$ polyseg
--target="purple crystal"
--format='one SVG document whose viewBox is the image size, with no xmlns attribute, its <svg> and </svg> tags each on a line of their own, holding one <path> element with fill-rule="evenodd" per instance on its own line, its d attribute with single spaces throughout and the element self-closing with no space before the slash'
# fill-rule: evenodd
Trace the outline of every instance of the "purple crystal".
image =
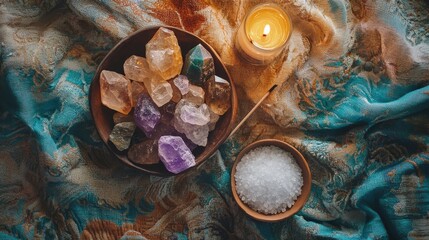
<svg viewBox="0 0 429 240">
<path fill-rule="evenodd" d="M 180 118 L 185 122 L 194 125 L 202 126 L 208 124 L 210 121 L 210 112 L 208 106 L 205 104 L 200 105 L 202 106 L 197 107 L 190 104 L 188 105 L 183 105 L 181 109 L 180 110 Z"/>
<path fill-rule="evenodd" d="M 186 135 L 186 137 L 194 143 L 200 146 L 206 146 L 209 133 L 209 128 L 208 124 L 210 120 L 210 113 L 207 106 L 204 104 L 198 107 L 191 102 L 187 101 L 186 99 L 182 99 L 176 106 L 175 115 L 173 119 L 173 125 L 177 131 Z"/>
<path fill-rule="evenodd" d="M 174 85 L 178 88 L 182 95 L 184 95 L 188 93 L 189 91 L 189 86 L 190 86 L 188 78 L 184 75 L 178 75 L 173 81 Z"/>
<path fill-rule="evenodd" d="M 159 123 L 161 116 L 160 112 L 157 107 L 148 95 L 142 93 L 138 100 L 134 112 L 134 120 L 137 126 L 149 137 L 151 136 L 157 124 Z"/>
<path fill-rule="evenodd" d="M 170 136 L 161 136 L 158 142 L 158 154 L 161 160 L 164 164 L 168 171 L 176 174 L 181 172 L 195 165 L 195 158 L 191 151 L 187 146 L 181 137 L 175 136 Z"/>
</svg>

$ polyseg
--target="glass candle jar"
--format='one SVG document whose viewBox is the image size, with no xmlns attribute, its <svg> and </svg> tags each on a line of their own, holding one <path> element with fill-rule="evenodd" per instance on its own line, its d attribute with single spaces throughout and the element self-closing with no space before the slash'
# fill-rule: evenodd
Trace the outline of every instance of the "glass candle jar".
<svg viewBox="0 0 429 240">
<path fill-rule="evenodd" d="M 238 51 L 243 58 L 249 62 L 256 65 L 264 65 L 273 61 L 283 50 L 292 32 L 292 23 L 289 16 L 281 7 L 276 4 L 270 3 L 265 3 L 256 6 L 247 14 L 238 31 L 236 36 L 236 40 L 235 44 Z"/>
</svg>

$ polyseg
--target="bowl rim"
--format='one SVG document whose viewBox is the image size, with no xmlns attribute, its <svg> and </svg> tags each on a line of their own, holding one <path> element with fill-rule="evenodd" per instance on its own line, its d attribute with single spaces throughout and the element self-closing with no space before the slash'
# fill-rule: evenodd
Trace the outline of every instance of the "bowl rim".
<svg viewBox="0 0 429 240">
<path fill-rule="evenodd" d="M 239 206 L 246 214 L 255 219 L 260 221 L 267 222 L 277 222 L 288 218 L 292 216 L 302 209 L 309 197 L 311 190 L 312 175 L 308 164 L 304 156 L 294 147 L 290 144 L 280 140 L 276 139 L 263 139 L 254 142 L 248 145 L 240 151 L 235 160 L 233 166 L 231 170 L 231 188 L 232 194 L 235 200 Z M 273 145 L 281 148 L 293 154 L 294 158 L 301 169 L 303 173 L 303 178 L 304 182 L 301 194 L 296 201 L 292 208 L 288 208 L 285 212 L 269 215 L 264 214 L 256 211 L 251 208 L 240 199 L 236 190 L 235 178 L 236 168 L 242 157 L 250 151 L 258 147 L 264 146 L 268 146 Z M 299 198 L 302 198 L 302 201 L 296 205 Z M 305 171 L 307 175 L 304 174 Z"/>
<path fill-rule="evenodd" d="M 176 176 L 189 171 L 192 169 L 196 168 L 210 158 L 218 149 L 221 144 L 225 142 L 232 130 L 237 117 L 238 108 L 233 106 L 238 104 L 237 91 L 233 80 L 228 70 L 219 54 L 216 51 L 210 44 L 198 36 L 188 31 L 177 27 L 159 24 L 161 25 L 154 25 L 142 28 L 126 36 L 113 46 L 98 65 L 95 71 L 90 85 L 88 97 L 89 106 L 92 118 L 98 135 L 103 143 L 111 153 L 123 163 L 129 167 L 136 169 L 148 174 L 164 177 Z M 109 57 L 121 46 L 132 38 L 142 33 L 143 32 L 156 30 L 162 27 L 166 28 L 170 30 L 182 32 L 196 38 L 200 42 L 204 43 L 209 49 L 214 58 L 218 59 L 220 64 L 228 78 L 231 88 L 231 112 L 229 120 L 229 126 L 223 131 L 219 141 L 214 146 L 212 150 L 208 151 L 206 159 L 196 163 L 196 165 L 186 170 L 176 174 L 167 171 L 164 173 L 154 171 L 143 168 L 129 160 L 127 156 L 123 156 L 128 159 L 128 161 L 124 161 L 121 156 L 114 152 L 106 141 L 103 140 L 100 133 L 101 130 L 99 125 L 95 121 L 96 117 L 93 110 L 92 99 L 92 93 L 94 90 L 94 82 L 100 80 L 96 78 L 103 69 L 102 68 Z"/>
</svg>

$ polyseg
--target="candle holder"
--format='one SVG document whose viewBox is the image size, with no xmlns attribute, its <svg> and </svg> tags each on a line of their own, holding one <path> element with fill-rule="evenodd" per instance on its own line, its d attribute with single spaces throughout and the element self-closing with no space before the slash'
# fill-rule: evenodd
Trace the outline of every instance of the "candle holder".
<svg viewBox="0 0 429 240">
<path fill-rule="evenodd" d="M 265 65 L 273 61 L 283 50 L 292 32 L 292 23 L 289 16 L 279 5 L 272 3 L 264 3 L 256 6 L 248 13 L 240 26 L 236 36 L 235 46 L 237 50 L 242 57 L 250 63 L 256 65 Z"/>
</svg>

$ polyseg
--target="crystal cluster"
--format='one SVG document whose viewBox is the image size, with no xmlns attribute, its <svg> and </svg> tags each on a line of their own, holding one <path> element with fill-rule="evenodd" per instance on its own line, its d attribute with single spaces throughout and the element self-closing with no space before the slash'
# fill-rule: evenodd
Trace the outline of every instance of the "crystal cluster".
<svg viewBox="0 0 429 240">
<path fill-rule="evenodd" d="M 215 129 L 218 119 L 230 108 L 231 88 L 229 82 L 215 75 L 214 62 L 212 56 L 202 45 L 198 45 L 188 52 L 183 63 L 181 51 L 176 37 L 173 31 L 165 28 L 160 28 L 146 45 L 146 57 L 133 55 L 128 58 L 123 65 L 124 75 L 115 72 L 104 70 L 100 76 L 100 87 L 102 103 L 107 107 L 116 111 L 113 116 L 114 127 L 108 139 L 121 151 L 128 150 L 127 155 L 130 160 L 137 164 L 157 164 L 161 161 L 169 172 L 179 173 L 195 165 L 195 157 L 191 151 L 199 146 L 207 146 L 209 132 Z"/>
</svg>

